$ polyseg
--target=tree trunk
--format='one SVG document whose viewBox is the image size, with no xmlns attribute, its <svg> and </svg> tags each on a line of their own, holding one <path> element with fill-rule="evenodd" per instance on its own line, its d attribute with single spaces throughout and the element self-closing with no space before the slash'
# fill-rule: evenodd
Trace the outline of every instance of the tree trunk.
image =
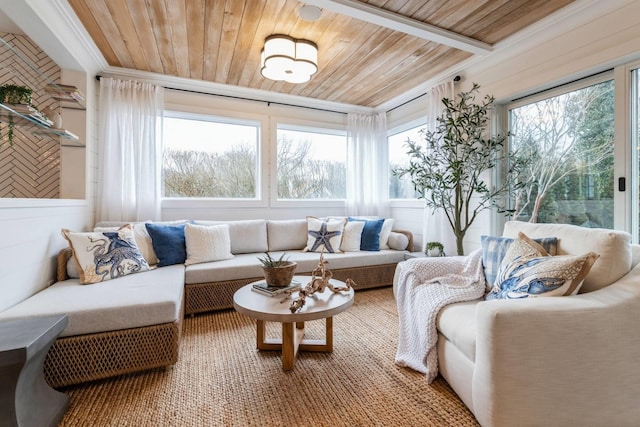
<svg viewBox="0 0 640 427">
<path fill-rule="evenodd" d="M 538 217 L 541 206 L 544 196 L 544 194 L 538 194 L 536 197 L 533 210 L 529 222 L 533 223 L 537 223 L 538 221 Z"/>
<path fill-rule="evenodd" d="M 457 255 L 461 256 L 464 255 L 463 241 L 464 239 L 464 233 L 457 231 L 455 232 L 457 251 Z"/>
</svg>

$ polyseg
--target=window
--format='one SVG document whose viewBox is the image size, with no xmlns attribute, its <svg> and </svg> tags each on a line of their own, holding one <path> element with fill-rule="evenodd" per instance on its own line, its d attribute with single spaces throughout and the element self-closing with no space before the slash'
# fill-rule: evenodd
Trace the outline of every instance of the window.
<svg viewBox="0 0 640 427">
<path fill-rule="evenodd" d="M 392 199 L 416 199 L 418 195 L 408 175 L 401 177 L 393 175 L 393 170 L 400 167 L 408 167 L 410 158 L 407 151 L 406 143 L 408 139 L 415 142 L 422 140 L 422 136 L 419 131 L 426 126 L 422 125 L 410 129 L 393 134 L 388 137 L 390 175 L 389 188 L 389 197 Z"/>
<path fill-rule="evenodd" d="M 163 196 L 169 198 L 211 198 L 254 199 L 258 197 L 258 156 L 260 127 L 259 123 L 190 114 L 167 113 L 163 121 L 163 152 L 162 156 Z"/>
<path fill-rule="evenodd" d="M 277 199 L 346 199 L 346 158 L 347 140 L 345 132 L 326 130 L 328 129 L 307 128 L 279 125 L 277 131 Z"/>
<path fill-rule="evenodd" d="M 569 90 L 531 102 L 526 100 L 510 108 L 509 113 L 512 149 L 529 159 L 530 163 L 520 178 L 525 185 L 523 189 L 518 191 L 514 205 L 516 219 L 544 223 L 568 223 L 588 227 L 614 228 L 614 80 L 606 80 L 573 90 Z"/>
</svg>

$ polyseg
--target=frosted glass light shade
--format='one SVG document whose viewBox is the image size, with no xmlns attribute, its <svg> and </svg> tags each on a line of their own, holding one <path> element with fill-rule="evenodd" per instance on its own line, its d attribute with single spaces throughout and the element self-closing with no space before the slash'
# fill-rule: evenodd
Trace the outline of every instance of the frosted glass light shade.
<svg viewBox="0 0 640 427">
<path fill-rule="evenodd" d="M 265 41 L 264 47 L 261 53 L 261 74 L 268 79 L 279 81 L 285 81 L 291 83 L 303 83 L 309 81 L 312 75 L 316 73 L 318 69 L 317 64 L 317 47 L 315 43 L 307 40 L 298 40 L 286 35 L 273 35 L 268 37 Z"/>
</svg>

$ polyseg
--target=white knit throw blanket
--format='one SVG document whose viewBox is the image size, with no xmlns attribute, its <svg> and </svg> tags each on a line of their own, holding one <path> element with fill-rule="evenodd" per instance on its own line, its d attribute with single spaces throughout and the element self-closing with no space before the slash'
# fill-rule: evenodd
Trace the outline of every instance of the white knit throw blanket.
<svg viewBox="0 0 640 427">
<path fill-rule="evenodd" d="M 485 292 L 485 282 L 481 256 L 482 252 L 480 249 L 467 256 L 427 258 L 418 258 L 399 263 L 397 269 L 396 297 L 399 319 L 399 334 L 396 364 L 413 369 L 426 375 L 427 382 L 432 383 L 438 372 L 436 318 L 441 308 L 451 303 L 479 299 Z"/>
</svg>

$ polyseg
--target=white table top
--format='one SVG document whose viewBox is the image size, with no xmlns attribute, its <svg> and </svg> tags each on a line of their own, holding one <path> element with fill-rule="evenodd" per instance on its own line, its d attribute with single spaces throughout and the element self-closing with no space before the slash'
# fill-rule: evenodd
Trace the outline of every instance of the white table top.
<svg viewBox="0 0 640 427">
<path fill-rule="evenodd" d="M 295 314 L 291 313 L 290 308 L 291 303 L 298 295 L 298 291 L 294 291 L 288 299 L 286 295 L 268 296 L 251 290 L 253 282 L 239 289 L 233 296 L 235 309 L 240 313 L 259 320 L 288 323 L 293 322 L 300 322 L 331 317 L 345 310 L 353 304 L 354 298 L 354 289 L 334 294 L 330 289 L 326 288 L 323 293 L 317 293 L 306 298 L 304 306 Z M 310 281 L 310 276 L 295 276 L 294 279 L 299 281 L 303 287 Z M 331 278 L 331 282 L 334 287 L 346 286 L 343 282 Z"/>
</svg>

